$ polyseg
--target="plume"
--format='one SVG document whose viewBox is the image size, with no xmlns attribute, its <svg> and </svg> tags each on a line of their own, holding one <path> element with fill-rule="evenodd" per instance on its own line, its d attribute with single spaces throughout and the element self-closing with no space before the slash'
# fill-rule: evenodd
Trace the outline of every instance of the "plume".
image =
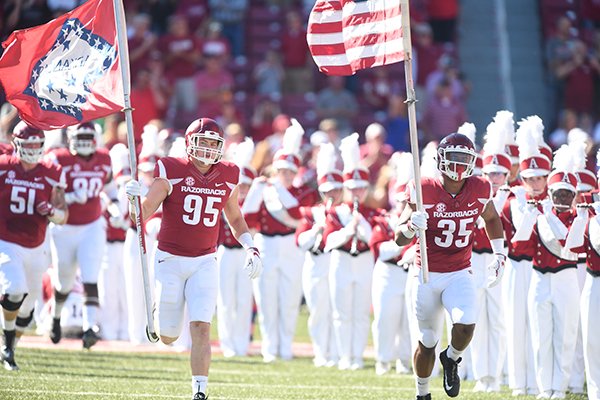
<svg viewBox="0 0 600 400">
<path fill-rule="evenodd" d="M 169 154 L 170 157 L 183 158 L 187 157 L 187 152 L 186 148 L 185 139 L 184 137 L 177 137 L 173 143 L 170 149 Z"/>
<path fill-rule="evenodd" d="M 422 177 L 439 177 L 441 174 L 437 166 L 437 144 L 434 142 L 429 142 L 425 147 L 422 152 L 421 159 L 421 173 Z"/>
<path fill-rule="evenodd" d="M 337 158 L 335 151 L 335 146 L 331 143 L 324 143 L 320 145 L 319 150 L 317 157 L 316 163 L 317 175 L 320 178 L 328 173 L 336 170 L 336 166 Z"/>
<path fill-rule="evenodd" d="M 475 125 L 472 123 L 464 122 L 458 129 L 457 133 L 463 134 L 464 135 L 468 137 L 475 146 L 476 129 Z"/>
<path fill-rule="evenodd" d="M 360 155 L 359 150 L 359 146 L 358 142 L 359 134 L 355 132 L 341 140 L 340 149 L 341 155 L 344 165 L 344 172 L 354 171 L 355 169 L 359 168 Z"/>
<path fill-rule="evenodd" d="M 563 145 L 554 153 L 553 164 L 554 169 L 565 172 L 575 172 L 575 159 L 573 156 L 573 149 L 567 145 Z"/>
<path fill-rule="evenodd" d="M 406 184 L 409 180 L 413 178 L 413 158 L 411 152 L 395 152 L 392 156 L 390 161 L 393 167 L 395 172 L 396 180 L 397 184 Z"/>
<path fill-rule="evenodd" d="M 241 168 L 249 167 L 254 154 L 254 141 L 250 138 L 246 137 L 244 141 L 236 145 L 234 153 L 234 160 L 237 166 Z"/>
<path fill-rule="evenodd" d="M 586 148 L 587 144 L 582 141 L 578 141 L 569 144 L 568 146 L 570 149 L 573 160 L 574 167 L 576 171 L 582 170 L 586 169 Z"/>
<path fill-rule="evenodd" d="M 537 139 L 532 131 L 532 124 L 528 119 L 524 119 L 518 122 L 519 127 L 516 132 L 515 139 L 516 143 L 519 148 L 519 157 L 521 161 L 528 158 L 541 155 L 538 144 Z"/>
<path fill-rule="evenodd" d="M 491 122 L 487 127 L 486 131 L 485 142 L 483 149 L 484 155 L 505 153 L 506 140 L 506 136 L 502 126 L 496 122 Z"/>
<path fill-rule="evenodd" d="M 536 115 L 530 116 L 525 119 L 531 124 L 530 127 L 532 134 L 536 139 L 538 146 L 545 146 L 544 137 L 544 127 L 542 119 Z"/>
<path fill-rule="evenodd" d="M 303 134 L 304 136 L 304 130 L 296 119 L 292 118 L 291 120 L 291 124 L 286 130 L 283 137 L 282 142 L 282 150 L 284 154 L 293 154 L 299 156 L 300 154 L 300 150 Z"/>
<path fill-rule="evenodd" d="M 162 156 L 162 152 L 160 146 L 159 130 L 155 125 L 151 124 L 144 125 L 142 136 L 142 148 L 140 153 L 140 157 L 155 156 Z"/>
</svg>

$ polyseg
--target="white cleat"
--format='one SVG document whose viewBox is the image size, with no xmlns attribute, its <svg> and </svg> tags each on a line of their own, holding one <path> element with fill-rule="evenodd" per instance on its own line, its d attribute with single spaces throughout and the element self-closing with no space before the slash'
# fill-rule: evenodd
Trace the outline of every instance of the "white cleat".
<svg viewBox="0 0 600 400">
<path fill-rule="evenodd" d="M 512 396 L 515 397 L 519 396 L 523 396 L 527 395 L 527 391 L 526 390 L 521 388 L 522 389 L 514 389 L 512 392 Z"/>
<path fill-rule="evenodd" d="M 550 399 L 565 399 L 566 397 L 565 392 L 559 391 L 554 391 Z"/>
<path fill-rule="evenodd" d="M 545 391 L 540 393 L 539 393 L 536 398 L 537 399 L 550 399 L 552 395 L 551 391 Z"/>
<path fill-rule="evenodd" d="M 375 369 L 376 375 L 381 376 L 387 374 L 391 369 L 391 363 L 387 362 L 378 362 L 380 361 L 376 362 Z"/>
</svg>

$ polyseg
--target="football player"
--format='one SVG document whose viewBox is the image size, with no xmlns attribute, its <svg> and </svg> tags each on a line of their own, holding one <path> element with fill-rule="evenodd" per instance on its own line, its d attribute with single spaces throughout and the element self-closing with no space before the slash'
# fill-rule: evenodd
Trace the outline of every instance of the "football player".
<svg viewBox="0 0 600 400">
<path fill-rule="evenodd" d="M 419 343 L 414 358 L 417 392 L 417 400 L 427 400 L 431 398 L 429 382 L 435 359 L 435 347 L 440 338 L 436 335 L 444 317 L 444 308 L 449 313 L 453 324 L 449 346 L 439 356 L 444 372 L 444 390 L 448 396 L 455 397 L 459 394 L 460 384 L 458 369 L 462 354 L 469 344 L 474 331 L 478 308 L 476 303 L 475 290 L 470 264 L 474 225 L 479 215 L 483 218 L 494 255 L 494 262 L 488 266 L 488 287 L 500 283 L 506 257 L 503 241 L 502 223 L 491 200 L 492 195 L 490 183 L 479 177 L 472 176 L 476 155 L 474 145 L 465 135 L 454 133 L 445 137 L 439 144 L 437 165 L 442 174 L 441 178 L 421 178 L 424 211 L 416 211 L 414 181 L 411 186 L 409 200 L 396 231 L 396 243 L 401 246 L 408 245 L 419 231 L 428 230 L 426 240 L 430 274 L 428 282 L 421 281 L 416 290 L 415 305 L 420 333 Z M 416 264 L 420 265 L 421 261 L 419 244 L 417 247 Z"/>
<path fill-rule="evenodd" d="M 49 257 L 45 240 L 48 221 L 62 225 L 68 217 L 67 208 L 64 197 L 64 177 L 61 167 L 47 162 L 40 162 L 43 153 L 44 135 L 43 131 L 29 126 L 24 122 L 18 122 L 13 131 L 13 140 L 16 151 L 14 155 L 0 155 L 0 285 L 2 292 L 0 303 L 3 309 L 3 323 L 4 343 L 1 354 L 4 367 L 8 370 L 19 370 L 14 358 L 16 337 L 21 335 L 33 318 L 34 306 L 42 292 L 42 277 L 49 265 Z"/>
<path fill-rule="evenodd" d="M 164 157 L 158 161 L 154 173 L 155 178 L 142 201 L 141 217 L 146 220 L 162 205 L 163 211 L 154 265 L 156 296 L 155 313 L 158 333 L 162 342 L 166 344 L 173 343 L 180 335 L 185 303 L 190 317 L 192 387 L 194 400 L 206 400 L 209 366 L 211 357 L 210 336 L 210 326 L 216 306 L 218 287 L 218 270 L 215 256 L 222 210 L 226 217 L 233 234 L 247 252 L 245 267 L 251 279 L 258 277 L 262 269 L 260 257 L 242 214 L 238 202 L 238 190 L 239 169 L 235 164 L 221 160 L 224 147 L 224 137 L 222 129 L 213 119 L 201 118 L 192 122 L 185 132 L 187 158 Z M 141 194 L 141 185 L 136 179 L 126 183 L 126 192 L 132 201 Z"/>
</svg>

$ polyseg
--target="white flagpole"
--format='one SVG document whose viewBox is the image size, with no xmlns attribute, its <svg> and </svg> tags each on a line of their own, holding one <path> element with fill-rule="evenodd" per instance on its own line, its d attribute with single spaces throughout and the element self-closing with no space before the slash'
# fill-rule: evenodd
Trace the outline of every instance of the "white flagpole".
<svg viewBox="0 0 600 400">
<path fill-rule="evenodd" d="M 401 12 L 402 34 L 403 39 L 405 76 L 407 97 L 406 101 L 408 108 L 409 127 L 410 135 L 411 151 L 413 158 L 414 177 L 416 193 L 416 203 L 417 211 L 423 211 L 423 206 L 421 182 L 420 167 L 420 163 L 416 117 L 416 98 L 413 79 L 412 68 L 412 53 L 410 23 L 409 0 L 401 0 Z M 427 283 L 429 279 L 429 273 L 425 230 L 419 230 L 418 234 L 420 246 L 421 270 L 423 282 Z"/>
<path fill-rule="evenodd" d="M 113 0 L 115 12 L 115 18 L 117 34 L 118 50 L 122 78 L 122 82 L 124 98 L 124 111 L 127 130 L 127 138 L 129 153 L 130 166 L 133 179 L 138 179 L 138 174 L 136 158 L 136 151 L 133 130 L 132 110 L 130 98 L 130 75 L 126 28 L 125 15 L 122 0 Z M 154 343 L 158 341 L 158 336 L 155 331 L 153 313 L 153 296 L 150 283 L 148 271 L 146 245 L 141 213 L 141 198 L 139 195 L 132 203 L 135 209 L 135 220 L 137 231 L 142 273 L 144 294 L 147 320 L 146 333 L 149 340 Z"/>
</svg>

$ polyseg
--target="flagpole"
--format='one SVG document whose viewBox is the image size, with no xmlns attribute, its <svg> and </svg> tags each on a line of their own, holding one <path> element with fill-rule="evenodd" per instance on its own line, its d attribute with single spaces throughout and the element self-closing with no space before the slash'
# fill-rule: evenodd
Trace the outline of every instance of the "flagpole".
<svg viewBox="0 0 600 400">
<path fill-rule="evenodd" d="M 414 177 L 416 193 L 416 205 L 417 211 L 423 212 L 423 206 L 421 182 L 419 149 L 416 119 L 416 97 L 414 87 L 412 68 L 412 53 L 410 23 L 409 0 L 401 0 L 401 13 L 402 33 L 404 52 L 404 63 L 407 98 L 405 102 L 408 107 L 409 128 L 410 136 L 411 151 L 413 158 Z M 425 230 L 419 230 L 418 233 L 420 248 L 421 270 L 423 282 L 427 283 L 429 279 L 429 273 Z"/>
<path fill-rule="evenodd" d="M 120 65 L 124 98 L 124 111 L 127 130 L 127 141 L 128 145 L 130 166 L 133 179 L 138 180 L 138 173 L 136 157 L 136 150 L 133 129 L 132 106 L 131 108 L 130 93 L 131 88 L 130 81 L 130 75 L 125 16 L 122 0 L 113 0 L 117 33 L 118 51 L 120 61 Z M 147 261 L 147 252 L 141 212 L 142 208 L 141 201 L 141 196 L 137 196 L 132 202 L 135 210 L 135 222 L 137 231 L 142 273 L 143 285 L 147 320 L 146 333 L 149 340 L 154 343 L 159 339 L 154 327 L 153 306 L 153 296 L 150 284 Z"/>
</svg>

